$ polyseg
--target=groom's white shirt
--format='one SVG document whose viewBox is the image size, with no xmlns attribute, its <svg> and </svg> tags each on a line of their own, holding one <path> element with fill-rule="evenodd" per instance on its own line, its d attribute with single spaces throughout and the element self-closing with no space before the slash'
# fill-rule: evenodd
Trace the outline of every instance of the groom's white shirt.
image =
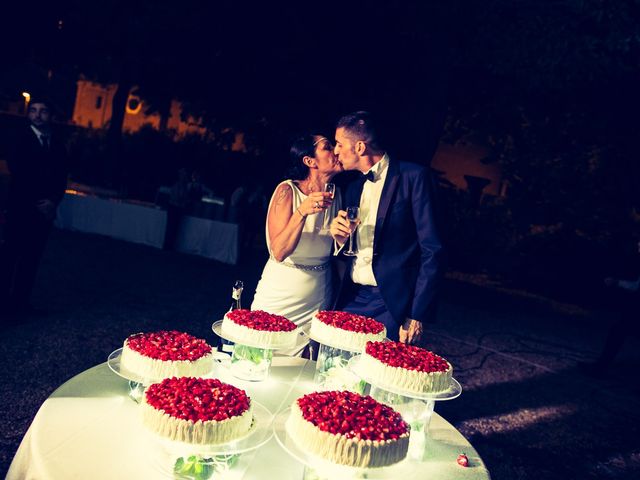
<svg viewBox="0 0 640 480">
<path fill-rule="evenodd" d="M 359 212 L 361 222 L 358 228 L 356 239 L 358 253 L 352 264 L 351 277 L 354 283 L 364 285 L 377 286 L 377 282 L 375 278 L 372 266 L 374 237 L 377 214 L 382 192 L 388 171 L 389 159 L 388 155 L 385 153 L 381 160 L 371 167 L 369 171 L 374 173 L 374 181 L 365 181 L 360 199 Z"/>
</svg>

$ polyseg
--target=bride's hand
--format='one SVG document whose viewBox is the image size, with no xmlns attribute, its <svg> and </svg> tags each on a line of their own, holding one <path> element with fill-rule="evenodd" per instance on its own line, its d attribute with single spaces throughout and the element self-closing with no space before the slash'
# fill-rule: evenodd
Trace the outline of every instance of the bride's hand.
<svg viewBox="0 0 640 480">
<path fill-rule="evenodd" d="M 298 208 L 301 214 L 305 216 L 315 214 L 322 212 L 332 204 L 331 193 L 327 192 L 311 192 L 306 199 L 302 202 Z"/>
</svg>

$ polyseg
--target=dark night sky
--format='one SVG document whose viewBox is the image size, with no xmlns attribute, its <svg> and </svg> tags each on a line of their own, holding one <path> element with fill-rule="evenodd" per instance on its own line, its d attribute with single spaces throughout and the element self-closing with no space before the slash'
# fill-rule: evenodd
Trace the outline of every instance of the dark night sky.
<svg viewBox="0 0 640 480">
<path fill-rule="evenodd" d="M 53 68 L 54 74 L 73 80 L 80 72 L 104 81 L 117 80 L 121 59 L 127 59 L 135 83 L 185 99 L 212 116 L 227 116 L 242 120 L 265 117 L 285 128 L 329 127 L 341 113 L 357 109 L 370 109 L 384 114 L 393 130 L 423 137 L 432 149 L 443 118 L 447 62 L 447 14 L 416 0 L 392 5 L 388 2 L 213 2 L 201 0 L 142 2 L 121 1 L 85 2 L 66 0 L 58 2 L 10 4 L 8 18 L 23 18 L 24 22 L 10 22 L 4 31 L 5 45 L 13 45 L 1 54 L 9 71 L 33 64 Z M 62 31 L 57 28 L 58 18 L 64 20 Z M 25 18 L 24 11 L 33 12 Z"/>
<path fill-rule="evenodd" d="M 54 73 L 52 84 L 72 98 L 74 83 L 79 73 L 106 82 L 122 83 L 123 76 L 142 88 L 145 99 L 171 96 L 186 101 L 193 111 L 223 122 L 241 124 L 266 120 L 275 128 L 289 132 L 310 127 L 330 128 L 341 114 L 356 109 L 369 109 L 381 113 L 395 142 L 411 156 L 428 159 L 440 134 L 447 107 L 482 138 L 520 135 L 521 111 L 539 125 L 552 124 L 550 131 L 564 132 L 572 121 L 576 126 L 558 150 L 597 138 L 601 146 L 630 128 L 635 109 L 622 109 L 637 100 L 638 12 L 631 0 L 611 4 L 595 1 L 564 0 L 551 2 L 492 0 L 481 3 L 471 1 L 429 2 L 422 0 L 339 2 L 267 2 L 188 0 L 177 1 L 63 0 L 54 2 L 13 2 L 6 6 L 0 49 L 0 89 L 18 96 L 25 87 L 36 90 L 50 67 Z M 61 30 L 56 27 L 60 18 L 64 22 Z"/>
</svg>

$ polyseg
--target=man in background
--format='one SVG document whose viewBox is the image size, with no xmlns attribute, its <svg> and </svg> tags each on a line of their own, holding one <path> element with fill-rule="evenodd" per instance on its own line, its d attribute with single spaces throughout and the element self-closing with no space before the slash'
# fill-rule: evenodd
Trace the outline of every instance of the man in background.
<svg viewBox="0 0 640 480">
<path fill-rule="evenodd" d="M 45 99 L 33 98 L 29 106 L 27 115 L 29 123 L 18 135 L 7 159 L 10 176 L 10 181 L 5 230 L 5 241 L 0 247 L 0 313 L 4 316 L 25 315 L 31 312 L 30 299 L 39 263 L 55 218 L 57 207 L 64 195 L 67 179 L 67 155 L 64 145 L 58 135 L 51 128 L 51 104 Z"/>
</svg>

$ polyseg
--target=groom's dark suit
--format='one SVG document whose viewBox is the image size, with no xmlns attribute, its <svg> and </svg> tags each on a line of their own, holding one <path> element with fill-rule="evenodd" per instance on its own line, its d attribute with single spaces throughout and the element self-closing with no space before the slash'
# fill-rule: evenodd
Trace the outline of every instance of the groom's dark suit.
<svg viewBox="0 0 640 480">
<path fill-rule="evenodd" d="M 441 270 L 441 255 L 442 247 L 435 222 L 434 187 L 428 170 L 416 164 L 395 161 L 390 158 L 388 169 L 377 212 L 374 236 L 372 267 L 379 293 L 395 325 L 387 325 L 387 330 L 394 326 L 392 338 L 397 336 L 397 331 L 407 318 L 423 322 L 433 322 L 435 313 L 435 296 Z M 353 257 L 345 257 L 341 252 L 338 259 L 345 263 L 339 269 L 342 279 L 337 308 L 343 307 L 348 293 L 359 287 L 352 283 L 350 273 Z M 347 205 L 359 205 L 365 178 L 361 176 L 347 185 L 344 197 Z"/>
</svg>

